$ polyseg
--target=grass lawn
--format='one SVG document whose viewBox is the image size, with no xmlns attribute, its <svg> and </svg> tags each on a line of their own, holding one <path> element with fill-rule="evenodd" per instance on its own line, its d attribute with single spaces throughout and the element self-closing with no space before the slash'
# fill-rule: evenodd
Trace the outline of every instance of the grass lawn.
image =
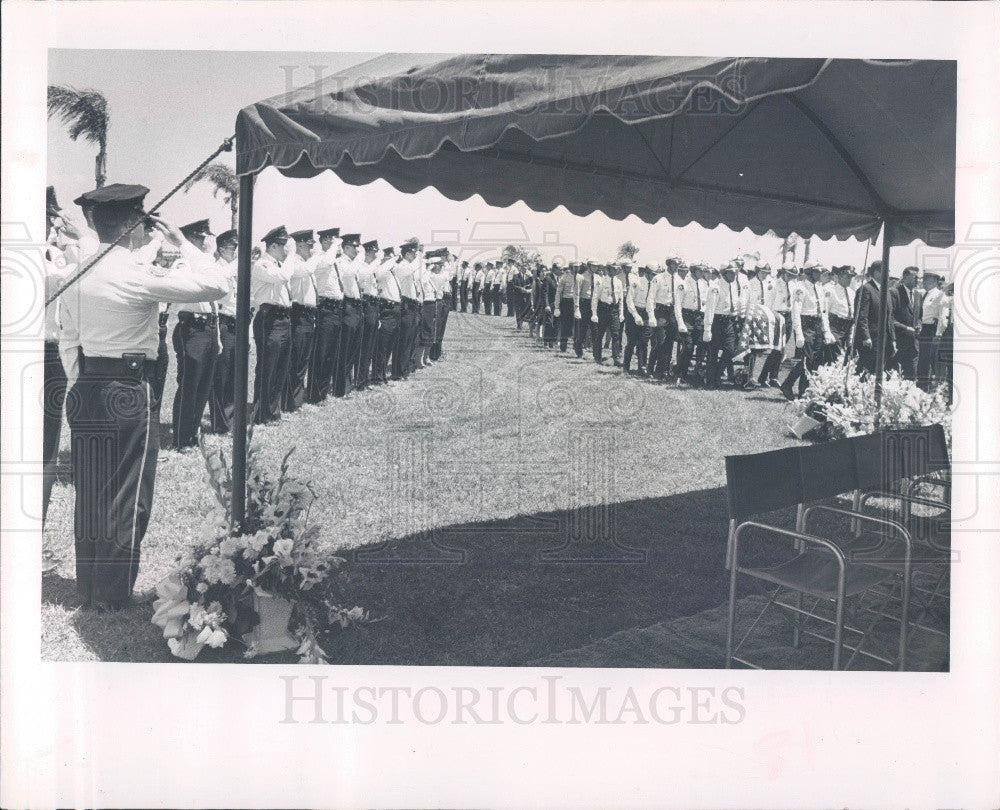
<svg viewBox="0 0 1000 810">
<path fill-rule="evenodd" d="M 264 463 L 275 468 L 291 446 L 293 474 L 312 483 L 319 497 L 311 515 L 323 528 L 325 541 L 350 559 L 352 601 L 388 618 L 346 639 L 335 661 L 345 663 L 455 665 L 521 665 L 628 629 L 690 615 L 726 601 L 724 558 L 726 519 L 723 457 L 794 444 L 784 426 L 792 419 L 779 392 L 682 389 L 623 376 L 615 369 L 547 350 L 514 328 L 513 318 L 451 314 L 443 361 L 403 382 L 303 410 L 255 433 Z M 192 543 L 213 496 L 204 482 L 201 454 L 160 450 L 152 518 L 143 546 L 136 594 L 139 604 L 114 615 L 82 610 L 73 579 L 72 489 L 63 481 L 54 489 L 45 540 L 61 562 L 43 577 L 42 657 L 49 660 L 172 661 L 159 629 L 149 623 L 154 584 L 170 570 L 179 552 Z M 223 654 L 205 650 L 199 661 L 242 660 L 237 649 Z M 162 413 L 169 414 L 175 382 L 168 378 Z"/>
</svg>

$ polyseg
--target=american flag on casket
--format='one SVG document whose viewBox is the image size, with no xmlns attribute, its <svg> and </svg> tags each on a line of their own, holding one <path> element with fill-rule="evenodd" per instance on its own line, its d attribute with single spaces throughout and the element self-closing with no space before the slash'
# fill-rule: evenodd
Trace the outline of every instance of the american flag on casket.
<svg viewBox="0 0 1000 810">
<path fill-rule="evenodd" d="M 740 359 L 749 352 L 760 351 L 780 350 L 784 347 L 786 340 L 784 319 L 779 315 L 761 304 L 751 304 L 740 334 L 735 359 Z"/>
</svg>

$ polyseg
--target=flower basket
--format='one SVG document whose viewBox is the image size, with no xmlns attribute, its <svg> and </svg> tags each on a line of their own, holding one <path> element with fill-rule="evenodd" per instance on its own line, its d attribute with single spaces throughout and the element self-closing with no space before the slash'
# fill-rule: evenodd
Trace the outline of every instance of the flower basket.
<svg viewBox="0 0 1000 810">
<path fill-rule="evenodd" d="M 253 598 L 253 607 L 259 617 L 259 623 L 249 632 L 243 635 L 243 642 L 261 654 L 265 654 L 286 651 L 299 648 L 300 642 L 291 632 L 289 627 L 294 605 L 290 600 L 279 597 L 266 597 L 255 594 Z"/>
</svg>

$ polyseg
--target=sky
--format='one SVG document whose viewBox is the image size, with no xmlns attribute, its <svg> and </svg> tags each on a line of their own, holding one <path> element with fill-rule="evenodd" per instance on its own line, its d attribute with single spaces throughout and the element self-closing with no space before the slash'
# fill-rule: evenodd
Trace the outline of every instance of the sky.
<svg viewBox="0 0 1000 810">
<path fill-rule="evenodd" d="M 463 258 L 490 257 L 510 241 L 538 249 L 543 257 L 614 259 L 619 245 L 629 239 L 639 247 L 638 261 L 658 263 L 674 252 L 687 259 L 721 263 L 743 252 L 757 252 L 771 264 L 780 263 L 780 239 L 730 231 L 724 225 L 710 231 L 695 224 L 676 229 L 665 221 L 651 225 L 633 217 L 618 222 L 596 212 L 586 217 L 575 216 L 561 207 L 547 213 L 536 213 L 520 202 L 504 209 L 488 205 L 477 195 L 463 202 L 450 201 L 430 187 L 416 194 L 403 194 L 381 180 L 363 187 L 346 185 L 330 171 L 308 180 L 286 178 L 269 168 L 258 177 L 254 198 L 254 234 L 257 238 L 279 224 L 290 230 L 333 227 L 378 239 L 382 245 L 397 244 L 414 235 L 427 244 L 458 244 Z M 50 50 L 49 83 L 102 91 L 110 109 L 106 182 L 140 183 L 150 188 L 149 206 L 180 181 L 232 133 L 237 112 L 244 106 L 316 80 L 318 69 L 326 76 L 379 55 L 362 53 Z M 94 186 L 95 145 L 71 141 L 59 119 L 48 120 L 48 179 L 63 206 Z M 160 209 L 163 216 L 177 226 L 208 217 L 215 234 L 230 227 L 230 209 L 203 183 L 173 197 Z M 867 242 L 812 241 L 810 256 L 828 264 L 864 265 Z M 881 256 L 878 242 L 867 253 L 869 262 Z M 231 151 L 218 159 L 234 166 Z"/>
</svg>

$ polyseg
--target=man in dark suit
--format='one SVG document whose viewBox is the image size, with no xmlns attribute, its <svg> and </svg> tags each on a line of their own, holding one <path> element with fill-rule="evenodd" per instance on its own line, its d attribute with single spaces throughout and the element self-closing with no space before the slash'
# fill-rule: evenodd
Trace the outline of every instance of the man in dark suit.
<svg viewBox="0 0 1000 810">
<path fill-rule="evenodd" d="M 887 359 L 893 356 L 894 349 L 891 327 L 887 324 L 884 340 L 878 340 L 879 328 L 880 279 L 882 270 L 882 261 L 876 261 L 871 264 L 866 273 L 867 278 L 856 299 L 857 312 L 854 343 L 858 358 L 858 371 L 864 373 L 875 374 L 877 353 L 884 351 Z"/>
<path fill-rule="evenodd" d="M 919 327 L 922 317 L 922 298 L 917 288 L 918 268 L 910 266 L 904 269 L 899 283 L 890 290 L 889 308 L 895 337 L 896 353 L 893 363 L 893 368 L 898 368 L 905 379 L 916 380 L 917 364 L 919 352 L 918 341 Z"/>
</svg>

